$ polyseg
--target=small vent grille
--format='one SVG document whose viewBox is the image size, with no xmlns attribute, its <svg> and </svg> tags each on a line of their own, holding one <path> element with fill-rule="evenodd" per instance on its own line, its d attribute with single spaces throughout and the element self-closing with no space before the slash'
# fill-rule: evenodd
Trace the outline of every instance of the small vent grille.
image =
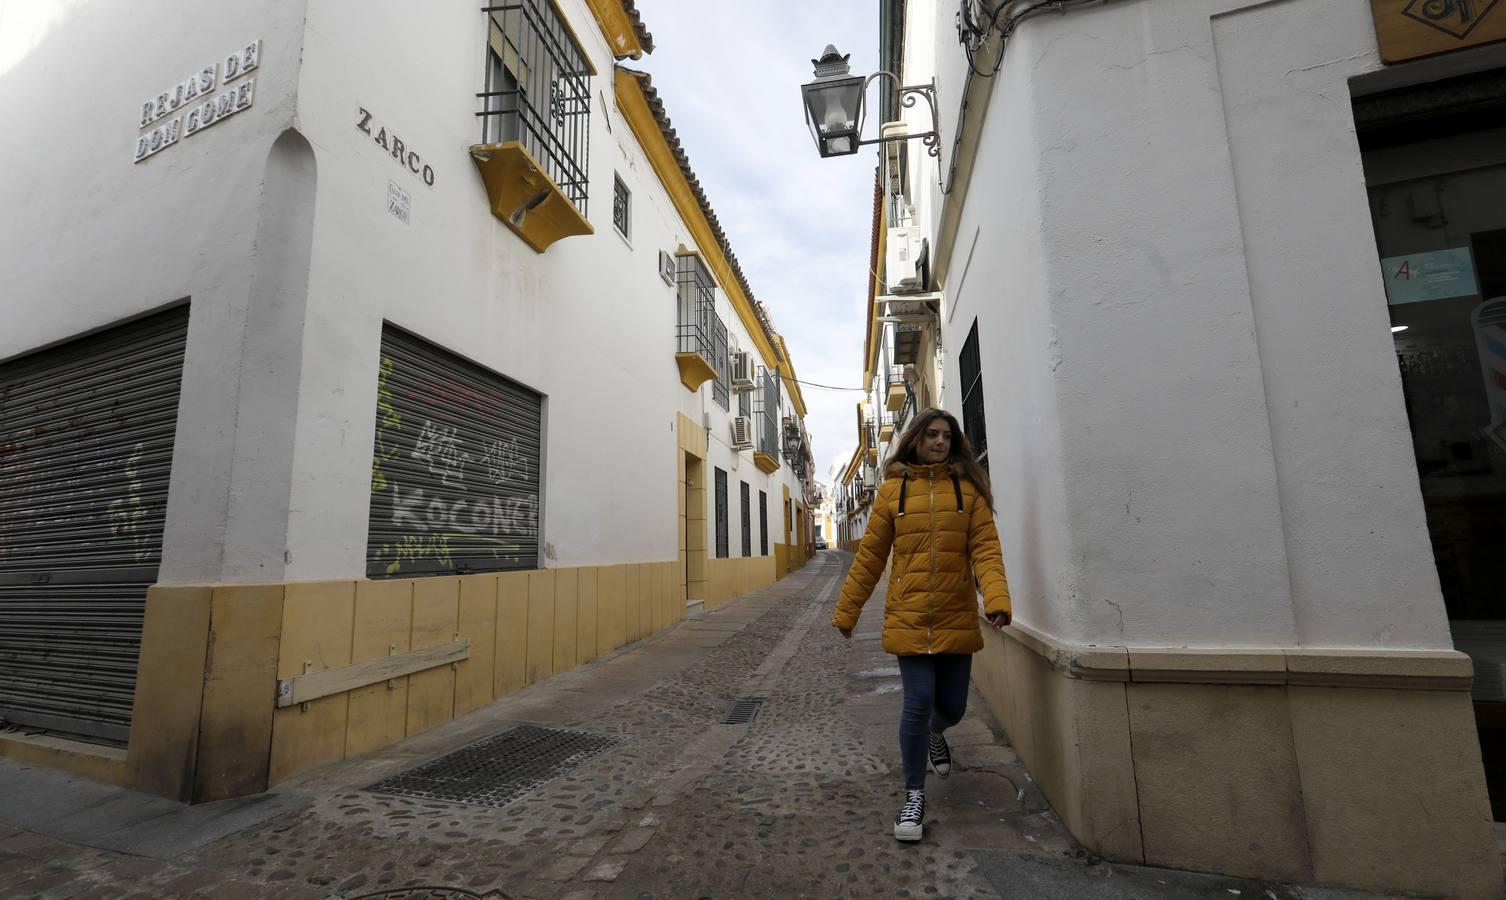
<svg viewBox="0 0 1506 900">
<path fill-rule="evenodd" d="M 722 724 L 749 724 L 757 717 L 765 698 L 742 698 L 734 701 Z"/>
</svg>

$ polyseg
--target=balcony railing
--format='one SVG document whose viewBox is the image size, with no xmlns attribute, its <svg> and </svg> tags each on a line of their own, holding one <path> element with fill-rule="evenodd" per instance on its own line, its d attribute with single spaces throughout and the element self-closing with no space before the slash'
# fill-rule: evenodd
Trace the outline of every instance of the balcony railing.
<svg viewBox="0 0 1506 900">
<path fill-rule="evenodd" d="M 719 343 L 725 358 L 726 328 L 715 311 L 714 282 L 698 255 L 686 254 L 677 257 L 676 283 L 678 311 L 676 337 L 676 358 L 684 386 L 694 393 L 707 381 L 721 379 L 723 367 L 719 363 L 717 350 Z"/>
<path fill-rule="evenodd" d="M 780 449 L 779 414 L 780 394 L 780 384 L 777 372 L 760 367 L 759 371 L 760 387 L 755 398 L 754 416 L 757 421 L 758 438 L 757 443 L 757 452 L 767 455 L 771 459 L 777 460 Z"/>
<path fill-rule="evenodd" d="M 477 95 L 482 99 L 483 144 L 494 144 L 517 140 L 584 217 L 587 213 L 589 138 L 591 106 L 591 67 L 566 25 L 548 0 L 513 0 L 483 7 L 490 19 L 487 90 Z"/>
</svg>

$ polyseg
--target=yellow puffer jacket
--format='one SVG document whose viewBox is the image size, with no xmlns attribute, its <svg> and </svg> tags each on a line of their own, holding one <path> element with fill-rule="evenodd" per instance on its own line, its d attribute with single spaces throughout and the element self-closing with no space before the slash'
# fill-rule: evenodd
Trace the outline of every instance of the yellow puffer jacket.
<svg viewBox="0 0 1506 900">
<path fill-rule="evenodd" d="M 966 476 L 955 476 L 949 463 L 929 465 L 892 464 L 876 496 L 874 510 L 836 607 L 833 623 L 839 629 L 852 629 L 882 574 L 892 547 L 894 564 L 887 595 L 881 645 L 888 652 L 898 655 L 977 652 L 983 647 L 974 583 L 974 571 L 985 598 L 985 613 L 1013 612 L 993 513 Z"/>
</svg>

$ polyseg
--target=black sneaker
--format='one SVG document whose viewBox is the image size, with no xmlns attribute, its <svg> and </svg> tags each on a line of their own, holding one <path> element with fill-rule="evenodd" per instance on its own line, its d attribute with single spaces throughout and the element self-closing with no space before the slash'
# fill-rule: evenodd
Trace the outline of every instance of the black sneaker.
<svg viewBox="0 0 1506 900">
<path fill-rule="evenodd" d="M 948 743 L 941 733 L 933 732 L 929 734 L 928 761 L 930 769 L 943 778 L 949 775 L 951 766 L 951 756 Z"/>
<path fill-rule="evenodd" d="M 917 841 L 922 838 L 925 809 L 924 790 L 906 790 L 907 799 L 895 821 L 894 830 L 895 838 L 902 841 Z"/>
</svg>

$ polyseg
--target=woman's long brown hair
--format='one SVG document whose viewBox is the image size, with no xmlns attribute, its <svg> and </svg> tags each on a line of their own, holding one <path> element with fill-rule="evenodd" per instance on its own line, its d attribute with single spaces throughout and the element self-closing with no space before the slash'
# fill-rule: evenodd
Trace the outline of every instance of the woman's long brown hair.
<svg viewBox="0 0 1506 900">
<path fill-rule="evenodd" d="M 943 419 L 949 424 L 952 434 L 949 462 L 954 473 L 969 480 L 992 511 L 994 506 L 989 476 L 977 460 L 971 445 L 955 417 L 941 409 L 931 408 L 917 414 L 894 444 L 886 461 L 885 470 L 886 475 L 900 474 L 896 467 L 920 462 L 917 448 L 926 429 L 938 418 Z"/>
</svg>

